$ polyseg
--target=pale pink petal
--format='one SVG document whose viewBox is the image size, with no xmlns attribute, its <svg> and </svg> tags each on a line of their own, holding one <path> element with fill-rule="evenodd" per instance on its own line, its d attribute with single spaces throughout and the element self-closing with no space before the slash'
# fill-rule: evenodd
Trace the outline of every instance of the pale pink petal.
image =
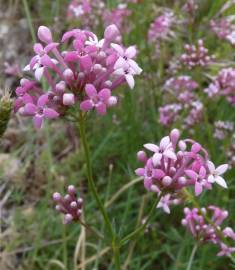
<svg viewBox="0 0 235 270">
<path fill-rule="evenodd" d="M 151 151 L 154 152 L 158 152 L 159 148 L 157 145 L 150 143 L 146 144 L 144 144 L 144 148 L 146 148 L 146 149 Z"/>
<path fill-rule="evenodd" d="M 215 176 L 215 182 L 224 188 L 227 188 L 227 185 L 224 179 L 220 176 Z"/>
<path fill-rule="evenodd" d="M 113 74 L 121 76 L 125 74 L 124 69 L 122 68 L 118 68 L 120 69 L 116 69 L 113 73 Z"/>
<path fill-rule="evenodd" d="M 160 179 L 165 176 L 165 172 L 163 170 L 159 169 L 154 169 L 154 178 L 159 179 Z"/>
<path fill-rule="evenodd" d="M 213 162 L 209 161 L 207 162 L 208 168 L 211 174 L 212 173 L 213 174 L 215 170 L 215 166 Z"/>
<path fill-rule="evenodd" d="M 43 75 L 44 71 L 44 67 L 39 67 L 41 68 L 37 68 L 35 71 L 35 78 L 39 81 L 40 81 Z"/>
<path fill-rule="evenodd" d="M 52 119 L 57 118 L 59 115 L 55 110 L 50 108 L 45 108 L 47 109 L 44 109 L 43 113 L 45 117 L 45 118 Z"/>
<path fill-rule="evenodd" d="M 135 84 L 134 77 L 132 75 L 128 74 L 126 75 L 125 76 L 126 80 L 130 88 L 133 89 Z"/>
<path fill-rule="evenodd" d="M 111 95 L 111 91 L 109 89 L 105 88 L 106 89 L 102 89 L 98 94 L 99 98 L 106 102 L 107 100 L 108 102 L 108 98 L 109 99 Z"/>
<path fill-rule="evenodd" d="M 202 190 L 202 185 L 200 183 L 196 182 L 195 185 L 195 195 L 198 196 L 201 194 L 203 189 Z"/>
<path fill-rule="evenodd" d="M 112 43 L 111 46 L 120 56 L 124 56 L 124 52 L 123 48 L 119 45 L 114 43 Z"/>
<path fill-rule="evenodd" d="M 126 66 L 126 62 L 124 58 L 123 57 L 119 57 L 115 63 L 114 68 L 115 70 L 121 68 L 125 67 Z"/>
<path fill-rule="evenodd" d="M 144 176 L 145 172 L 144 168 L 139 168 L 135 170 L 136 175 L 140 176 Z"/>
<path fill-rule="evenodd" d="M 136 47 L 135 46 L 131 46 L 127 48 L 125 52 L 125 56 L 128 58 L 132 58 L 136 56 L 137 50 L 136 52 Z"/>
<path fill-rule="evenodd" d="M 42 53 L 43 51 L 43 47 L 40 43 L 36 43 L 33 48 L 35 53 L 38 54 Z"/>
<path fill-rule="evenodd" d="M 141 75 L 142 70 L 134 60 L 130 59 L 128 59 L 128 63 L 133 70 L 134 70 L 135 74 L 139 75 L 140 73 Z"/>
<path fill-rule="evenodd" d="M 45 106 L 48 101 L 48 94 L 44 94 L 42 95 L 38 98 L 37 105 L 38 107 L 42 107 Z"/>
<path fill-rule="evenodd" d="M 90 84 L 86 84 L 85 89 L 87 96 L 91 98 L 97 95 L 97 91 L 95 87 L 93 86 L 95 85 Z"/>
<path fill-rule="evenodd" d="M 93 105 L 91 101 L 90 100 L 86 100 L 82 102 L 81 101 L 80 108 L 82 111 L 88 111 L 92 109 L 93 107 Z"/>
<path fill-rule="evenodd" d="M 43 115 L 40 115 L 38 114 L 34 116 L 33 120 L 35 128 L 40 129 L 42 125 L 43 119 Z"/>
<path fill-rule="evenodd" d="M 215 181 L 215 177 L 211 174 L 210 176 L 209 174 L 208 181 L 210 183 L 214 183 Z"/>
<path fill-rule="evenodd" d="M 201 166 L 200 171 L 199 169 L 199 174 L 201 178 L 205 178 L 206 174 L 206 170 L 204 166 Z"/>
<path fill-rule="evenodd" d="M 160 142 L 160 148 L 164 150 L 165 150 L 170 143 L 170 139 L 169 136 L 166 136 L 162 138 Z"/>
<path fill-rule="evenodd" d="M 27 103 L 24 108 L 24 113 L 28 115 L 35 115 L 35 114 L 37 110 L 37 106 L 32 103 Z"/>
<path fill-rule="evenodd" d="M 173 151 L 169 150 L 165 150 L 167 151 L 164 151 L 164 156 L 165 156 L 171 159 L 176 160 L 177 159 L 176 155 Z"/>
<path fill-rule="evenodd" d="M 198 174 L 192 170 L 185 170 L 186 175 L 192 179 L 193 180 L 197 180 L 198 176 Z"/>
<path fill-rule="evenodd" d="M 215 173 L 219 175 L 220 175 L 224 174 L 227 170 L 228 168 L 228 164 L 223 164 L 219 166 L 215 169 Z"/>
<path fill-rule="evenodd" d="M 160 153 L 155 153 L 152 158 L 153 164 L 155 166 L 159 164 L 162 158 L 162 154 Z"/>
<path fill-rule="evenodd" d="M 104 103 L 100 103 L 96 106 L 96 110 L 98 114 L 102 115 L 106 114 L 106 105 Z"/>
</svg>

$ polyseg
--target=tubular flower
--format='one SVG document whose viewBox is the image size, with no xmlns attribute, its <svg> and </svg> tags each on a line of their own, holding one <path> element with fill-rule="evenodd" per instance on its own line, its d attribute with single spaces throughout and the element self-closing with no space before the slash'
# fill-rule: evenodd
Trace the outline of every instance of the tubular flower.
<svg viewBox="0 0 235 270">
<path fill-rule="evenodd" d="M 211 205 L 206 208 L 200 208 L 202 209 L 195 208 L 191 209 L 187 208 L 184 208 L 184 212 L 185 216 L 182 220 L 182 225 L 186 227 L 191 233 L 195 239 L 201 243 L 212 243 L 219 246 L 220 250 L 217 256 L 228 256 L 235 252 L 235 246 L 231 247 L 227 245 L 227 240 L 230 240 L 231 242 L 235 241 L 235 232 L 229 227 L 222 229 L 221 225 L 228 216 L 228 211 L 219 208 L 219 207 Z M 208 223 L 205 219 L 206 214 L 210 216 L 211 223 Z"/>
<path fill-rule="evenodd" d="M 53 199 L 56 203 L 57 204 L 55 208 L 56 210 L 64 215 L 64 224 L 67 224 L 72 222 L 73 221 L 77 221 L 79 220 L 82 213 L 83 201 L 83 199 L 79 197 L 79 199 L 76 194 L 76 190 L 74 186 L 70 185 L 67 190 L 68 193 L 63 197 L 60 193 L 57 192 L 53 194 Z"/>
<path fill-rule="evenodd" d="M 37 42 L 34 46 L 34 50 L 36 54 L 25 68 L 25 71 L 33 71 L 36 80 L 21 79 L 21 84 L 16 90 L 15 112 L 19 111 L 22 116 L 33 116 L 35 127 L 40 129 L 44 118 L 54 119 L 64 115 L 70 107 L 79 103 L 81 110 L 88 111 L 92 109 L 96 109 L 97 113 L 101 115 L 105 114 L 108 107 L 113 106 L 117 104 L 117 98 L 112 95 L 113 91 L 122 84 L 128 83 L 132 89 L 135 83 L 134 76 L 139 74 L 143 71 L 134 60 L 136 53 L 136 49 L 134 45 L 126 48 L 121 44 L 114 43 L 119 35 L 119 31 L 115 25 L 110 25 L 105 30 L 103 39 L 99 40 L 94 33 L 87 31 L 78 29 L 74 29 L 65 33 L 62 38 L 61 43 L 57 43 L 53 42 L 52 35 L 48 27 L 40 26 L 38 30 L 38 37 L 45 45 Z M 72 41 L 71 45 L 64 51 L 59 51 L 59 46 L 68 42 Z M 48 85 L 48 90 L 44 89 L 41 83 L 43 77 Z"/>
<path fill-rule="evenodd" d="M 167 194 L 171 194 L 172 197 L 168 197 L 162 200 L 160 205 L 166 205 L 167 201 L 173 198 L 176 199 L 181 189 L 192 186 L 194 187 L 195 195 L 199 196 L 204 189 L 212 189 L 212 185 L 216 183 L 225 188 L 227 187 L 225 180 L 221 176 L 228 168 L 227 164 L 223 164 L 216 169 L 213 163 L 209 160 L 207 151 L 198 143 L 190 139 L 179 140 L 180 136 L 179 130 L 175 129 L 171 131 L 170 135 L 163 138 L 158 145 L 150 143 L 144 145 L 144 148 L 151 153 L 149 157 L 145 151 L 138 152 L 137 156 L 140 161 L 144 163 L 143 167 L 139 168 L 135 171 L 137 175 L 143 177 L 144 185 L 147 190 L 157 193 L 157 195 L 164 190 Z M 167 210 L 166 206 L 163 207 Z"/>
</svg>

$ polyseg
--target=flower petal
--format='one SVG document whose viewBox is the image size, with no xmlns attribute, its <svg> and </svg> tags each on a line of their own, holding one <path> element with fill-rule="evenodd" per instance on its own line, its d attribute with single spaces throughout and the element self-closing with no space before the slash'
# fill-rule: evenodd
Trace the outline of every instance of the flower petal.
<svg viewBox="0 0 235 270">
<path fill-rule="evenodd" d="M 223 164 L 219 166 L 215 169 L 215 171 L 218 175 L 222 175 L 223 174 L 227 171 L 228 167 L 228 164 Z"/>
<path fill-rule="evenodd" d="M 201 194 L 203 189 L 202 190 L 202 185 L 198 182 L 196 182 L 195 185 L 195 195 L 198 196 Z"/>
<path fill-rule="evenodd" d="M 215 166 L 213 162 L 209 161 L 207 162 L 208 168 L 211 174 L 212 173 L 213 174 L 215 170 Z"/>
<path fill-rule="evenodd" d="M 216 176 L 215 178 L 215 182 L 224 188 L 227 188 L 227 184 L 225 180 L 220 176 Z"/>
<path fill-rule="evenodd" d="M 37 106 L 35 104 L 31 103 L 27 103 L 24 108 L 24 113 L 27 115 L 35 115 L 35 114 L 37 110 Z"/>
<path fill-rule="evenodd" d="M 54 109 L 49 108 L 45 108 L 47 109 L 44 109 L 43 113 L 45 117 L 45 118 L 52 119 L 57 118 L 59 116 L 59 112 L 58 114 Z"/>
<path fill-rule="evenodd" d="M 91 101 L 90 100 L 86 100 L 82 102 L 81 101 L 80 108 L 82 111 L 88 111 L 92 109 L 93 107 L 93 105 Z"/>
<path fill-rule="evenodd" d="M 177 160 L 176 154 L 172 151 L 171 150 L 168 150 L 164 151 L 163 155 L 173 160 Z"/>
<path fill-rule="evenodd" d="M 131 89 L 133 89 L 135 84 L 134 77 L 130 74 L 126 74 L 125 77 L 128 84 Z"/>
<path fill-rule="evenodd" d="M 191 178 L 191 179 L 196 181 L 198 177 L 198 174 L 192 170 L 185 170 L 186 175 Z"/>
<path fill-rule="evenodd" d="M 97 91 L 95 87 L 93 86 L 95 85 L 90 84 L 86 84 L 85 89 L 87 96 L 91 98 L 97 95 Z"/>
<path fill-rule="evenodd" d="M 43 119 L 43 115 L 42 115 L 36 114 L 38 115 L 35 115 L 33 119 L 34 125 L 36 129 L 40 129 L 42 125 Z"/>
<path fill-rule="evenodd" d="M 119 57 L 115 63 L 114 68 L 115 70 L 121 68 L 125 67 L 126 66 L 126 62 L 124 58 L 123 57 Z"/>
<path fill-rule="evenodd" d="M 166 136 L 162 138 L 160 142 L 160 148 L 164 150 L 165 150 L 170 143 L 170 139 L 169 136 Z"/>
<path fill-rule="evenodd" d="M 124 52 L 123 48 L 119 45 L 114 43 L 111 43 L 111 46 L 120 56 L 124 56 Z"/>
<path fill-rule="evenodd" d="M 136 175 L 140 176 L 144 176 L 145 172 L 145 169 L 143 168 L 139 168 L 135 170 Z"/>
<path fill-rule="evenodd" d="M 144 148 L 146 148 L 146 149 L 151 151 L 154 152 L 158 152 L 159 148 L 157 145 L 150 143 L 146 144 L 144 144 Z"/>
</svg>

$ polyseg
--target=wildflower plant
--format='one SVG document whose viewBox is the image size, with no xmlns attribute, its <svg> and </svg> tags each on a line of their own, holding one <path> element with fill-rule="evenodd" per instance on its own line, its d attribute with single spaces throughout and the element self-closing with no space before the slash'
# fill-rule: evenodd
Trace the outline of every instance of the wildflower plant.
<svg viewBox="0 0 235 270">
<path fill-rule="evenodd" d="M 217 188 L 227 189 L 228 185 L 224 175 L 235 162 L 235 146 L 233 142 L 227 154 L 231 158 L 230 167 L 227 163 L 215 164 L 210 155 L 215 147 L 209 140 L 213 137 L 221 141 L 234 131 L 234 123 L 227 121 L 218 121 L 214 123 L 215 131 L 210 137 L 206 135 L 206 142 L 202 144 L 198 133 L 193 133 L 194 125 L 203 123 L 202 119 L 206 119 L 208 126 L 211 119 L 206 115 L 207 103 L 202 100 L 205 96 L 208 102 L 219 96 L 225 96 L 231 105 L 235 105 L 234 68 L 223 68 L 214 79 L 207 73 L 200 82 L 201 70 L 208 70 L 215 58 L 204 45 L 204 39 L 199 39 L 183 46 L 184 53 L 177 55 L 178 62 L 174 74 L 162 80 L 161 97 L 165 103 L 157 109 L 160 123 L 164 128 L 164 135 L 157 144 L 151 142 L 145 143 L 137 154 L 138 161 L 142 164 L 134 171 L 138 177 L 136 183 L 142 180 L 143 186 L 149 195 L 151 203 L 150 208 L 143 221 L 133 229 L 128 227 L 128 231 L 117 229 L 111 213 L 107 211 L 106 206 L 94 180 L 94 168 L 86 128 L 90 118 L 104 116 L 119 103 L 119 89 L 123 86 L 134 90 L 136 76 L 142 75 L 142 69 L 136 60 L 139 49 L 136 45 L 124 46 L 118 26 L 123 29 L 124 20 L 132 14 L 127 5 L 118 5 L 115 9 L 106 10 L 103 1 L 71 0 L 67 13 L 68 18 L 82 18 L 87 26 L 83 29 L 73 29 L 64 33 L 60 41 L 54 40 L 51 30 L 45 26 L 39 26 L 37 34 L 38 42 L 33 45 L 34 55 L 24 69 L 24 75 L 15 91 L 14 112 L 25 118 L 31 118 L 36 130 L 43 128 L 45 121 L 53 121 L 61 119 L 72 122 L 79 131 L 79 137 L 83 150 L 86 175 L 85 182 L 105 225 L 105 232 L 103 236 L 82 220 L 86 209 L 86 192 L 79 191 L 79 196 L 75 186 L 69 184 L 66 195 L 56 192 L 52 195 L 56 211 L 63 216 L 64 226 L 73 223 L 83 226 L 108 243 L 116 270 L 122 269 L 122 248 L 130 242 L 137 240 L 139 235 L 144 233 L 158 210 L 171 214 L 175 205 L 184 206 L 182 224 L 192 235 L 196 242 L 196 246 L 207 243 L 211 243 L 219 247 L 218 256 L 232 256 L 235 251 L 235 233 L 231 227 L 221 227 L 228 215 L 228 211 L 213 205 L 201 207 L 198 201 L 203 195 L 216 192 Z M 177 19 L 174 13 L 166 8 L 166 12 L 156 18 L 149 26 L 148 41 L 156 46 L 170 40 L 178 38 L 175 29 Z M 232 29 L 222 29 L 225 21 L 219 23 L 212 21 L 210 24 L 214 32 L 222 39 L 230 40 Z M 188 0 L 182 7 L 182 12 L 193 17 L 199 8 L 197 1 Z M 106 26 L 101 40 L 90 29 L 91 18 L 94 18 L 94 25 L 99 25 L 101 18 Z M 163 72 L 164 63 L 160 56 L 158 66 L 163 68 L 159 73 Z M 11 110 L 11 102 L 7 107 L 7 123 Z M 177 126 L 181 128 L 174 128 L 167 134 L 166 127 Z M 93 9 L 97 9 L 100 17 L 93 16 Z M 185 130 L 192 134 L 188 139 L 184 137 Z M 213 81 L 208 85 L 209 77 Z M 132 0 L 127 3 L 138 3 Z M 180 73 L 184 67 L 184 74 Z M 1 99 L 0 104 L 6 100 Z M 187 204 L 193 204 L 192 208 Z"/>
</svg>

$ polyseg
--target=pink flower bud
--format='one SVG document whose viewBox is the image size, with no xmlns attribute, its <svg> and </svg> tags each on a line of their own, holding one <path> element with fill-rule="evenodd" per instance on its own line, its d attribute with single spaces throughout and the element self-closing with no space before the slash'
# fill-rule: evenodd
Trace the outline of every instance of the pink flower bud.
<svg viewBox="0 0 235 270">
<path fill-rule="evenodd" d="M 174 146 L 176 144 L 180 136 L 180 131 L 177 129 L 173 129 L 170 134 L 170 138 Z"/>
<path fill-rule="evenodd" d="M 51 32 L 49 28 L 45 26 L 40 26 L 38 29 L 38 37 L 41 41 L 46 43 L 47 44 L 51 43 L 52 41 L 53 43 L 52 36 Z"/>
<path fill-rule="evenodd" d="M 171 185 L 172 181 L 173 181 L 171 177 L 169 176 L 165 176 L 162 181 L 162 182 L 164 186 L 168 186 Z"/>
<path fill-rule="evenodd" d="M 195 153 L 198 153 L 201 149 L 201 145 L 197 143 L 194 143 L 192 146 L 192 147 L 191 151 Z"/>
<path fill-rule="evenodd" d="M 117 103 L 117 97 L 113 96 L 111 96 L 108 100 L 108 106 L 110 106 L 111 107 L 116 105 Z"/>
<path fill-rule="evenodd" d="M 70 81 L 74 79 L 74 75 L 72 70 L 68 68 L 66 69 L 65 70 L 63 73 L 64 76 L 67 81 Z"/>
<path fill-rule="evenodd" d="M 53 194 L 53 200 L 57 202 L 59 202 L 61 200 L 61 196 L 60 193 L 57 192 Z"/>
<path fill-rule="evenodd" d="M 75 101 L 74 94 L 72 93 L 65 93 L 63 96 L 63 104 L 66 106 L 74 105 Z"/>
<path fill-rule="evenodd" d="M 137 159 L 142 162 L 146 162 L 147 160 L 147 156 L 145 152 L 143 151 L 139 151 L 137 154 Z"/>
<path fill-rule="evenodd" d="M 105 30 L 104 35 L 105 39 L 109 40 L 112 41 L 110 40 L 115 40 L 118 35 L 119 35 L 119 31 L 116 25 L 112 24 L 113 25 L 109 25 Z"/>
</svg>

